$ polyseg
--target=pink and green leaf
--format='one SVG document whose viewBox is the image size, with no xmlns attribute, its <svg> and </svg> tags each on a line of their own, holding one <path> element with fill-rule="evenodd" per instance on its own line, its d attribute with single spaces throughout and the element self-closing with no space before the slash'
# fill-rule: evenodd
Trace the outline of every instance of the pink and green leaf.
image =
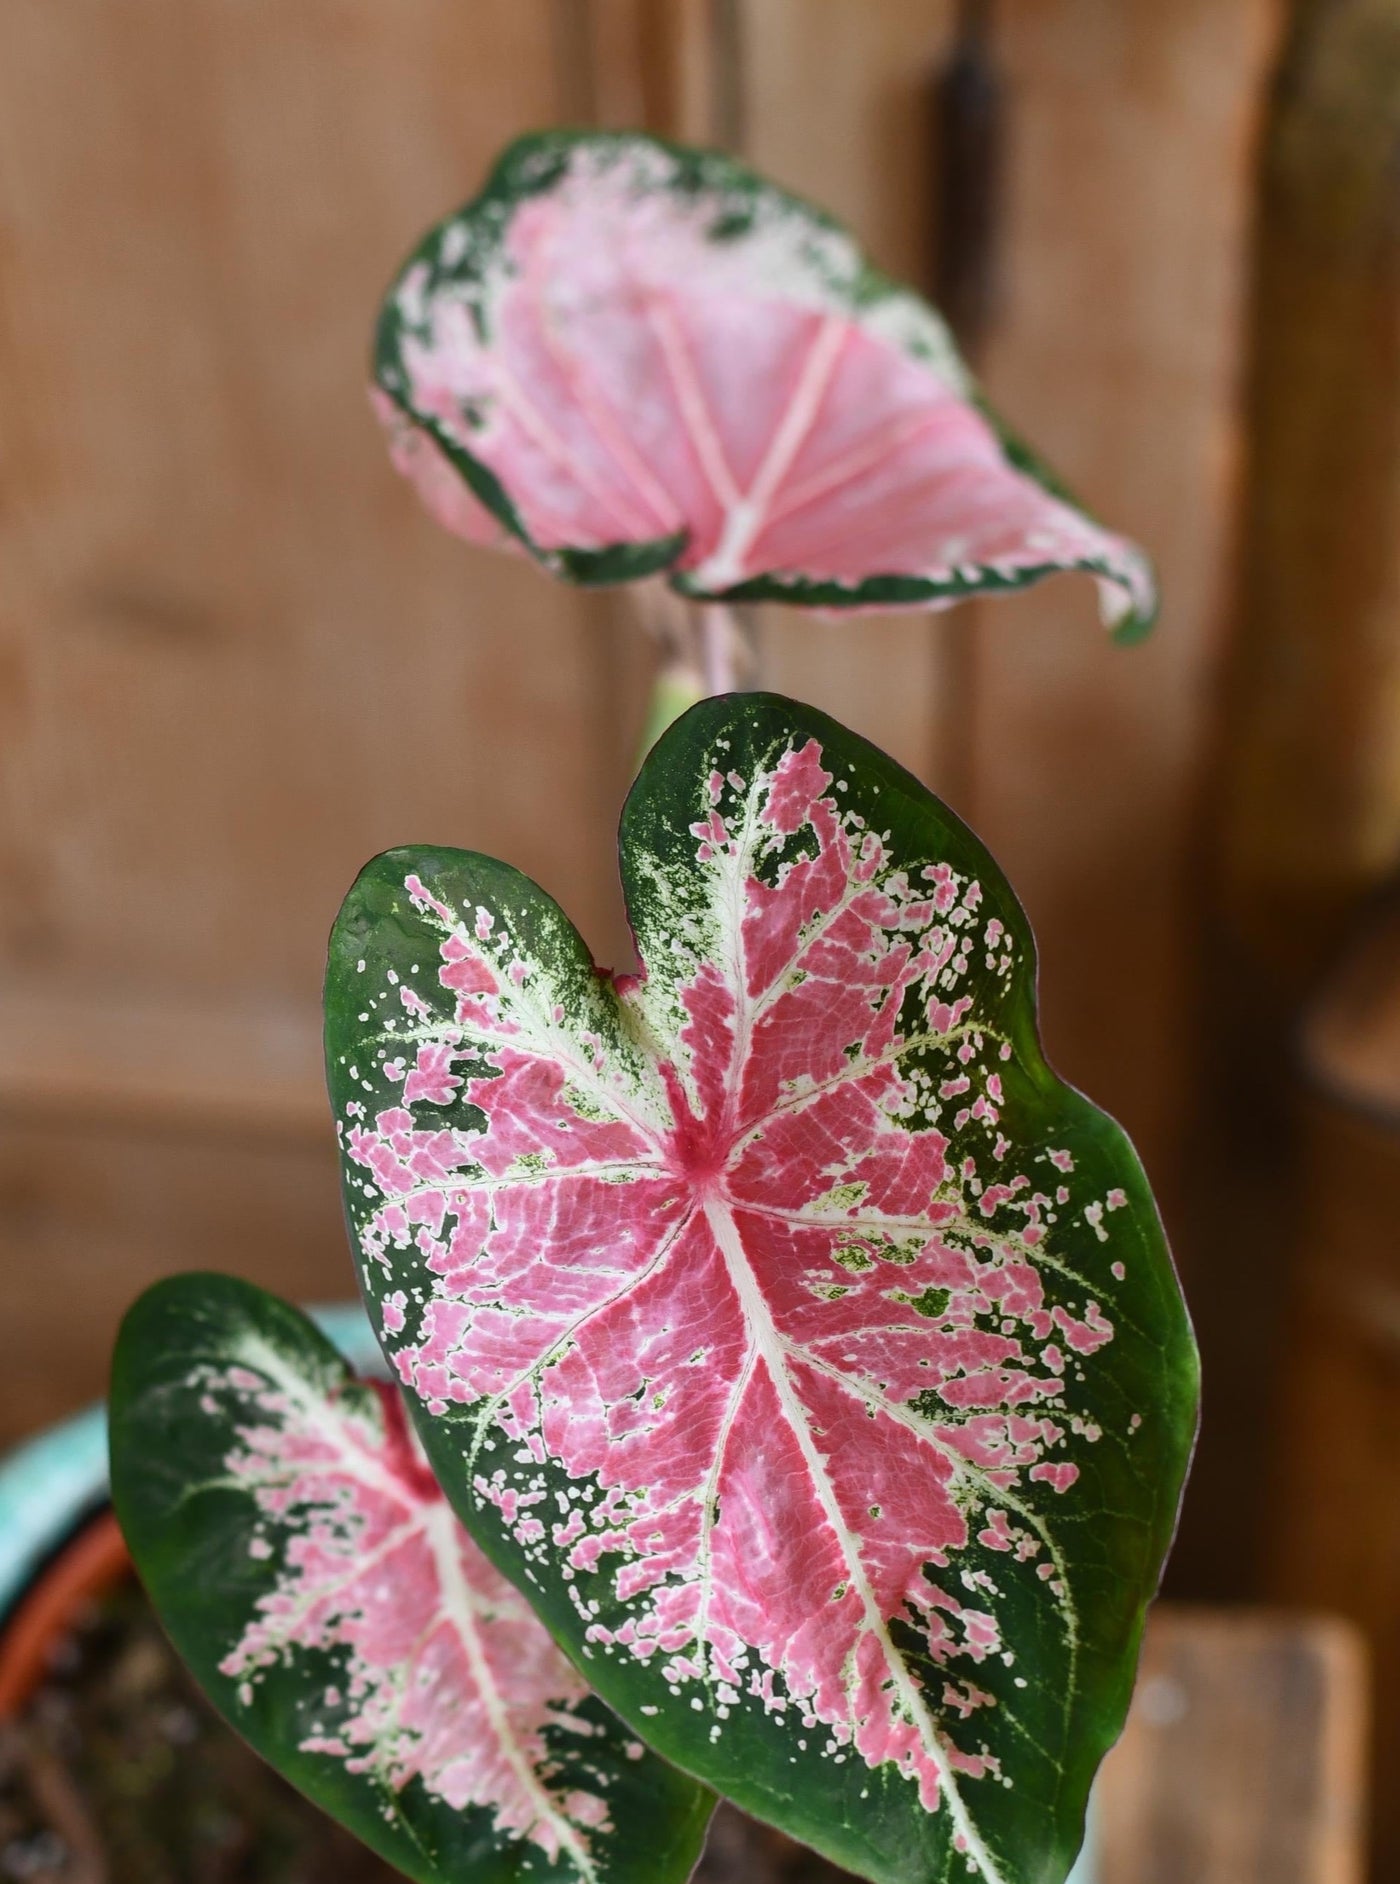
<svg viewBox="0 0 1400 1884">
<path fill-rule="evenodd" d="M 710 1796 L 654 1756 L 594 1697 L 518 1592 L 473 1542 L 441 1495 L 393 1386 L 360 1381 L 307 1319 L 274 1297 L 229 1277 L 193 1275 L 158 1284 L 130 1312 L 117 1350 L 111 1407 L 113 1496 L 133 1558 L 167 1630 L 220 1711 L 291 1781 L 408 1875 L 429 1884 L 640 1884 L 688 1878 L 703 1840 Z"/>
<path fill-rule="evenodd" d="M 969 594 L 1019 588 L 1059 569 L 1098 576 L 1105 615 L 1125 638 L 1146 631 L 1156 610 L 1153 576 L 1140 550 L 1094 523 L 988 410 L 934 310 L 875 271 L 838 224 L 731 159 L 630 135 L 550 133 L 523 139 L 505 151 L 479 197 L 432 229 L 398 276 L 383 305 L 375 348 L 376 408 L 389 429 L 395 460 L 444 526 L 478 543 L 507 532 L 557 574 L 579 582 L 614 582 L 664 572 L 687 595 L 784 601 L 828 609 L 947 604 Z"/>
<path fill-rule="evenodd" d="M 620 865 L 643 972 L 610 979 L 549 896 L 501 862 L 452 850 L 392 851 L 365 869 L 332 936 L 326 1042 L 349 1210 L 372 1312 L 441 1483 L 487 1553 L 525 1592 L 602 1696 L 659 1752 L 748 1808 L 880 1884 L 1057 1884 L 1070 1867 L 1095 1766 L 1124 1720 L 1144 1613 L 1168 1545 L 1194 1430 L 1197 1360 L 1148 1184 L 1121 1129 L 1047 1069 L 1036 1036 L 1033 941 L 1015 896 L 978 840 L 907 772 L 823 715 L 769 695 L 703 702 L 661 738 L 623 813 Z"/>
</svg>

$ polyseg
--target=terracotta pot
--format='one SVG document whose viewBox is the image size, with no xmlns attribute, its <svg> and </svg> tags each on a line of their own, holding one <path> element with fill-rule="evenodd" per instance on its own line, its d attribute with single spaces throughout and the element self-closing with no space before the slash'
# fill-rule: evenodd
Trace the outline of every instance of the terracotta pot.
<svg viewBox="0 0 1400 1884">
<path fill-rule="evenodd" d="M 108 1592 L 131 1571 L 130 1560 L 113 1512 L 106 1506 L 90 1517 L 41 1569 L 0 1628 L 0 1721 L 21 1713 L 49 1667 L 53 1650 L 84 1606 Z"/>
</svg>

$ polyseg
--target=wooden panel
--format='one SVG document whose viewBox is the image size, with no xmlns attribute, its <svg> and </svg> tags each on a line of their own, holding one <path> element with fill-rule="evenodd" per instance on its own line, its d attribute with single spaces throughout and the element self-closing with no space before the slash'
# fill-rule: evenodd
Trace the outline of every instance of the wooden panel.
<svg viewBox="0 0 1400 1884">
<path fill-rule="evenodd" d="M 82 1113 L 77 1119 L 8 1123 L 0 1137 L 0 1324 L 5 1330 L 5 1367 L 0 1373 L 0 1447 L 105 1393 L 115 1330 L 131 1299 L 149 1283 L 176 1270 L 205 1269 L 237 1273 L 301 1302 L 345 1299 L 351 1292 L 351 1277 L 340 1211 L 334 1149 L 329 1133 L 318 1147 L 298 1139 L 148 1130 L 142 1121 L 127 1127 Z"/>
<path fill-rule="evenodd" d="M 368 328 L 381 285 L 425 221 L 470 191 L 503 138 L 554 113 L 553 42 L 545 3 L 449 9 L 436 1 L 285 8 L 270 0 L 19 0 L 0 21 L 0 365 L 5 401 L 0 623 L 8 658 L 4 955 L 52 974 L 139 985 L 278 990 L 316 1004 L 325 927 L 355 867 L 377 847 L 411 838 L 468 843 L 512 856 L 596 927 L 606 908 L 606 843 L 586 724 L 588 646 L 577 602 L 527 568 L 444 540 L 387 468 L 363 394 Z"/>
<path fill-rule="evenodd" d="M 728 143 L 733 108 L 724 57 L 726 37 L 716 0 L 555 0 L 564 94 L 560 105 L 568 121 L 637 129 L 696 143 Z"/>
<path fill-rule="evenodd" d="M 1256 1195 L 1191 1139 L 1206 1094 L 1224 1085 L 1205 1050 L 1214 1034 L 1197 970 L 1210 911 L 1207 777 L 1217 709 L 1215 683 L 1228 617 L 1254 150 L 1279 22 L 1276 0 L 1167 0 L 1136 8 L 1101 0 L 959 8 L 989 20 L 986 44 L 1004 99 L 995 319 L 978 362 L 994 401 L 1108 521 L 1143 540 L 1159 561 L 1166 602 L 1157 635 L 1139 649 L 1116 648 L 1100 628 L 1089 581 L 1058 577 L 1034 591 L 935 620 L 771 625 L 770 679 L 852 720 L 930 778 L 986 837 L 1025 901 L 1040 942 L 1046 1047 L 1058 1069 L 1122 1119 L 1141 1149 L 1199 1302 L 1214 1388 L 1196 1500 L 1185 1527 L 1184 1590 L 1245 1593 L 1255 1572 L 1272 1349 L 1255 1276 L 1234 1254 L 1257 1241 Z M 948 51 L 951 8 L 751 3 L 744 13 L 749 152 L 789 182 L 830 202 L 896 271 L 923 275 L 933 203 L 929 108 Z M 1222 1103 L 1256 1113 L 1246 1054 Z"/>
<path fill-rule="evenodd" d="M 1123 1738 L 1107 1759 L 1097 1790 L 1100 1884 L 1362 1884 L 1364 1851 L 1366 1679 L 1359 1640 L 1344 1624 L 1329 1619 L 1241 1610 L 1203 1611 L 1166 1606 L 1150 1617 L 1137 1691 Z"/>
<path fill-rule="evenodd" d="M 16 830 L 7 845 L 12 953 L 75 971 L 311 990 L 326 912 L 365 851 L 409 833 L 455 837 L 514 855 L 567 899 L 593 933 L 616 933 L 602 849 L 608 819 L 576 731 L 592 651 L 576 606 L 519 569 L 442 544 L 388 480 L 357 400 L 364 311 L 408 231 L 459 191 L 514 118 L 549 116 L 557 8 L 474 9 L 470 30 L 429 5 L 384 27 L 367 8 L 287 19 L 269 6 L 143 4 L 121 16 L 91 0 L 85 9 L 10 11 L 0 188 L 9 187 L 5 350 L 27 366 L 12 463 L 6 618 L 25 697 L 9 761 Z M 1010 407 L 1121 519 L 1161 545 L 1176 599 L 1158 650 L 1124 656 L 1102 646 L 1073 588 L 983 611 L 975 814 L 1026 894 L 1045 940 L 1052 1047 L 1150 1141 L 1171 1111 L 1180 968 L 1168 930 L 1183 871 L 1180 832 L 1218 553 L 1218 478 L 1242 190 L 1238 183 L 1263 1 L 1157 9 L 1131 28 L 1103 6 L 1065 3 L 1007 17 L 1000 38 L 1016 84 L 1012 306 L 991 370 Z M 925 273 L 930 215 L 928 103 L 951 12 L 943 0 L 873 14 L 840 0 L 741 9 L 745 116 L 752 157 L 848 216 L 893 269 Z M 916 617 L 836 626 L 785 616 L 768 624 L 767 680 L 835 708 L 926 774 L 932 768 L 943 628 Z M 1163 138 L 1216 180 L 1205 216 L 1184 180 L 1149 198 Z M 1136 943 L 1156 968 L 1146 1012 L 1113 965 Z M 384 717 L 419 729 L 413 752 L 382 766 Z M 116 153 L 100 208 L 83 187 L 108 147 Z M 448 110 L 468 69 L 482 109 Z M 278 883 L 278 919 L 268 921 L 259 879 Z M 558 792 L 594 819 L 550 815 Z M 217 870 L 199 852 L 209 829 L 220 834 Z M 506 748 L 530 736 L 529 767 Z"/>
<path fill-rule="evenodd" d="M 1400 421 L 1400 247 L 1395 158 L 1400 135 L 1400 0 L 1297 0 L 1272 99 L 1261 175 L 1248 396 L 1250 467 L 1241 530 L 1240 632 L 1228 698 L 1231 738 L 1225 761 L 1222 873 L 1230 929 L 1252 973 L 1277 1007 L 1292 1008 L 1336 947 L 1361 898 L 1400 863 Z"/>
<path fill-rule="evenodd" d="M 1104 518 L 1145 542 L 1159 562 L 1166 604 L 1156 636 L 1136 650 L 1114 648 L 1097 628 L 1088 584 L 1060 578 L 1019 601 L 981 609 L 976 652 L 974 818 L 1026 900 L 1041 943 L 1046 1043 L 1060 1070 L 1117 1113 L 1137 1139 L 1155 1178 L 1170 1182 L 1186 1105 L 1192 1037 L 1188 973 L 1203 902 L 1192 822 L 1224 604 L 1253 140 L 1274 23 L 1270 0 L 1168 0 L 1138 8 L 1106 0 L 1044 0 L 1035 7 L 1001 6 L 996 44 L 1011 90 L 1003 317 L 985 363 L 990 393 Z"/>
<path fill-rule="evenodd" d="M 938 619 L 896 618 L 832 626 L 768 614 L 768 681 L 831 707 L 949 792 L 992 844 L 1027 902 L 1042 943 L 1048 1043 L 1062 1069 L 1124 1117 L 1159 1175 L 1171 1165 L 1186 1096 L 1187 972 L 1195 914 L 1188 832 L 1207 719 L 1207 687 L 1222 610 L 1252 137 L 1274 20 L 1270 0 L 1185 0 L 1128 10 L 1104 0 L 1051 0 L 997 9 L 991 45 L 1008 93 L 1001 313 L 985 365 L 992 396 L 1113 523 L 1139 535 L 1159 556 L 1169 601 L 1157 641 L 1130 653 L 1110 646 L 1098 628 L 1090 584 L 1061 579 L 1028 596 Z M 833 0 L 752 0 L 742 13 L 748 156 L 849 219 L 884 265 L 915 280 L 928 277 L 933 213 L 933 89 L 950 46 L 951 4 L 868 9 Z M 971 778 L 949 732 L 970 717 Z M 970 626 L 975 636 L 967 695 L 957 643 Z"/>
<path fill-rule="evenodd" d="M 0 1121 L 74 1120 L 173 1133 L 329 1145 L 332 1134 L 325 1089 L 320 1017 L 313 1009 L 284 1002 L 212 1002 L 162 994 L 142 997 L 91 986 L 64 993 L 22 982 L 0 989 Z"/>
</svg>

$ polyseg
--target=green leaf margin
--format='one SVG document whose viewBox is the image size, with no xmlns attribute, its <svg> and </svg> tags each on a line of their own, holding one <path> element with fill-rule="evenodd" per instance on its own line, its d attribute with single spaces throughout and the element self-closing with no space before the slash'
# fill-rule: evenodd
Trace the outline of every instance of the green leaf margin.
<svg viewBox="0 0 1400 1884">
<path fill-rule="evenodd" d="M 745 771 L 788 739 L 815 736 L 840 773 L 858 775 L 880 805 L 880 828 L 915 833 L 900 847 L 902 859 L 943 857 L 980 878 L 987 912 L 1000 914 L 1023 951 L 1023 966 L 1000 1020 L 1016 1053 L 1001 1071 L 1007 1096 L 1003 1120 L 1025 1107 L 1047 1115 L 1044 1142 L 1072 1147 L 1079 1170 L 1096 1170 L 1095 1187 L 1125 1189 L 1140 1243 L 1130 1257 L 1146 1280 L 1135 1287 L 1152 1312 L 1115 1336 L 1116 1361 L 1130 1350 L 1137 1377 L 1118 1394 L 1122 1419 L 1141 1409 L 1144 1427 L 1111 1471 L 1104 1443 L 1078 1455 L 1082 1478 L 1056 1504 L 1065 1521 L 1087 1531 L 1075 1598 L 1090 1627 L 1081 1648 L 1082 1702 L 1056 1785 L 1030 1807 L 1009 1875 L 1018 1884 L 1061 1884 L 1079 1851 L 1093 1773 L 1122 1730 L 1133 1688 L 1145 1616 L 1171 1542 L 1198 1426 L 1199 1363 L 1187 1313 L 1150 1187 L 1128 1136 L 1114 1120 L 1055 1074 L 1044 1058 L 1037 1025 L 1035 951 L 1028 919 L 999 868 L 974 833 L 902 766 L 821 712 L 771 694 L 743 694 L 706 699 L 672 725 L 649 756 L 625 805 L 620 836 L 621 870 L 634 927 L 644 941 L 648 875 L 636 866 L 638 851 L 659 859 L 662 874 L 694 866 L 689 825 L 703 810 L 701 789 L 720 741 L 729 741 L 723 763 Z M 471 1407 L 432 1417 L 411 1394 L 407 1401 L 439 1479 L 487 1554 L 524 1591 L 563 1647 L 643 1740 L 753 1813 L 878 1884 L 968 1884 L 966 1862 L 941 1833 L 943 1853 L 910 1845 L 909 1782 L 888 1769 L 822 1767 L 778 1809 L 770 1787 L 757 1785 L 730 1721 L 722 1760 L 708 1739 L 709 1717 L 652 1690 L 632 1692 L 620 1665 L 595 1655 L 582 1640 L 577 1611 L 560 1587 L 547 1587 L 490 1507 L 477 1504 L 463 1475 L 462 1435 L 471 1432 Z M 579 1002 L 592 1008 L 588 946 L 552 898 L 519 871 L 481 854 L 414 847 L 383 854 L 362 871 L 333 930 L 326 992 L 328 1077 L 336 1109 L 367 1096 L 341 1060 L 360 1061 L 361 962 L 378 957 L 409 985 L 424 979 L 425 944 L 402 887 L 410 870 L 442 889 L 444 872 L 577 983 Z M 352 1232 L 362 1208 L 361 1175 L 345 1165 L 345 1201 Z M 575 1578 L 574 1589 L 607 1607 L 607 1572 Z M 539 1472 L 550 1490 L 565 1478 L 552 1461 Z M 765 1725 L 758 1720 L 753 1753 L 759 1753 Z M 776 1764 L 777 1741 L 762 1756 Z M 660 1709 L 642 1716 L 641 1700 Z"/>
<path fill-rule="evenodd" d="M 110 1404 L 112 1500 L 140 1578 L 171 1641 L 222 1718 L 301 1792 L 418 1884 L 575 1884 L 579 1872 L 565 1856 L 552 1863 L 541 1848 L 497 1834 L 489 1807 L 455 1810 L 414 1777 L 398 1792 L 348 1771 L 342 1758 L 303 1751 L 299 1742 L 316 1729 L 335 1662 L 300 1651 L 295 1668 L 280 1663 L 263 1672 L 246 1702 L 219 1666 L 276 1580 L 280 1552 L 261 1562 L 247 1550 L 257 1512 L 248 1490 L 231 1481 L 223 1465 L 231 1443 L 230 1424 L 200 1409 L 201 1388 L 189 1384 L 192 1369 L 247 1364 L 236 1351 L 239 1334 L 253 1333 L 285 1355 L 290 1365 L 330 1398 L 374 1395 L 305 1314 L 266 1291 L 230 1275 L 193 1272 L 167 1278 L 148 1289 L 126 1314 L 115 1349 Z M 628 1827 L 627 1863 L 608 1869 L 608 1884 L 682 1884 L 698 1861 L 714 1801 L 709 1791 L 654 1757 L 632 1760 L 621 1754 L 621 1742 L 633 1737 L 601 1702 L 584 1704 L 600 1737 L 585 1742 L 590 1761 L 615 1753 L 611 1798 L 617 1820 Z M 551 1750 L 565 1761 L 577 1757 L 581 1743 L 561 1731 Z"/>
</svg>

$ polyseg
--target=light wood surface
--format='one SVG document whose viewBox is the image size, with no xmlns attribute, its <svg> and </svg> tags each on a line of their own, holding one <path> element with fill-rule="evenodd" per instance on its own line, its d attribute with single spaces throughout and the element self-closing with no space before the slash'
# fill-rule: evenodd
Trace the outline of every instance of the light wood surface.
<svg viewBox="0 0 1400 1884">
<path fill-rule="evenodd" d="M 1137 1689 L 1123 1739 L 1108 1757 L 1096 1789 L 1099 1884 L 1362 1884 L 1365 1858 L 1366 1669 L 1360 1638 L 1344 1624 L 1306 1615 L 1161 1605 L 1150 1617 Z"/>
<path fill-rule="evenodd" d="M 1061 1070 L 1115 1111 L 1135 1136 L 1158 1182 L 1170 1188 L 1181 1158 L 1193 1044 L 1182 1022 L 1200 907 L 1193 820 L 1225 614 L 1252 147 L 1277 20 L 1271 0 L 1186 0 L 1132 9 L 1090 0 L 995 8 L 992 47 L 1007 92 L 1000 310 L 983 365 L 990 394 L 1101 514 L 1146 543 L 1160 564 L 1167 604 L 1157 637 L 1130 653 L 1107 642 L 1088 580 L 1061 578 L 1028 595 L 947 616 L 828 627 L 790 619 L 767 622 L 770 675 L 870 732 L 952 797 L 1008 867 L 1041 941 L 1046 1041 Z M 840 0 L 751 0 L 742 17 L 749 155 L 784 181 L 821 198 L 854 224 L 886 267 L 919 280 L 929 277 L 934 235 L 933 98 L 958 14 L 948 0 L 865 10 Z"/>
<path fill-rule="evenodd" d="M 470 191 L 505 137 L 555 115 L 557 87 L 547 8 L 437 4 L 279 7 L 270 0 L 81 0 L 59 9 L 19 0 L 0 19 L 0 345 L 6 502 L 0 520 L 0 628 L 6 653 L 4 959 L 106 988 L 285 995 L 315 1008 L 327 920 L 355 869 L 371 851 L 407 837 L 449 838 L 513 856 L 597 929 L 608 907 L 606 809 L 592 763 L 587 641 L 576 600 L 517 561 L 470 556 L 435 531 L 385 463 L 364 399 L 368 325 L 380 288 L 424 222 Z"/>
<path fill-rule="evenodd" d="M 912 0 L 895 7 L 855 8 L 843 0 L 744 0 L 738 10 L 746 156 L 778 181 L 824 204 L 858 231 L 881 267 L 909 279 L 927 280 L 932 242 L 932 92 L 934 76 L 947 52 L 955 9 L 951 0 Z M 912 770 L 944 789 L 934 742 L 945 690 L 957 680 L 949 654 L 950 617 L 911 613 L 830 620 L 774 608 L 760 612 L 763 684 L 808 699 L 878 742 Z"/>
<path fill-rule="evenodd" d="M 1097 630 L 1088 583 L 1057 580 L 1013 607 L 984 606 L 975 642 L 974 819 L 1017 885 L 1038 932 L 1047 1049 L 1062 1072 L 1121 1118 L 1137 1142 L 1170 1214 L 1182 1173 L 1183 1137 L 1199 1072 L 1190 980 L 1204 902 L 1197 809 L 1226 620 L 1232 484 L 1238 448 L 1237 399 L 1254 140 L 1276 20 L 1268 0 L 1185 0 L 1122 7 L 1100 0 L 1045 0 L 1036 6 L 1003 5 L 1000 41 L 1013 99 L 1007 197 L 1005 312 L 985 362 L 989 391 L 1097 512 L 1147 545 L 1159 565 L 1165 605 L 1157 633 L 1138 649 L 1117 649 Z"/>
</svg>

